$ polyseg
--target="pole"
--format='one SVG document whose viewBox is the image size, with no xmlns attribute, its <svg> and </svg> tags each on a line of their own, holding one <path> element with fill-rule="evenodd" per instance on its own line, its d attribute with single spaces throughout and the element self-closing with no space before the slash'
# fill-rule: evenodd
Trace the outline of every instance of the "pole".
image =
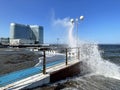
<svg viewBox="0 0 120 90">
<path fill-rule="evenodd" d="M 68 53 L 67 55 L 68 50 L 66 48 L 66 65 L 68 65 Z"/>
<path fill-rule="evenodd" d="M 76 47 L 78 47 L 78 19 L 76 19 Z"/>
<path fill-rule="evenodd" d="M 58 37 L 57 40 L 57 46 L 58 48 L 59 39 Z"/>
<path fill-rule="evenodd" d="M 43 74 L 46 74 L 46 54 L 44 49 L 43 54 L 44 54 L 43 57 Z"/>
<path fill-rule="evenodd" d="M 80 58 L 80 48 L 78 46 L 78 61 Z"/>
</svg>

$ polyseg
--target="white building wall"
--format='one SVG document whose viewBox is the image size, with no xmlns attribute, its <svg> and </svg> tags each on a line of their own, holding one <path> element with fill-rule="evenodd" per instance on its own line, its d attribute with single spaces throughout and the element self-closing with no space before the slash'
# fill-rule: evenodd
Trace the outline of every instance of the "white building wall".
<svg viewBox="0 0 120 90">
<path fill-rule="evenodd" d="M 30 44 L 34 44 L 35 41 L 33 40 L 21 39 L 10 39 L 10 45 L 21 45 Z"/>
</svg>

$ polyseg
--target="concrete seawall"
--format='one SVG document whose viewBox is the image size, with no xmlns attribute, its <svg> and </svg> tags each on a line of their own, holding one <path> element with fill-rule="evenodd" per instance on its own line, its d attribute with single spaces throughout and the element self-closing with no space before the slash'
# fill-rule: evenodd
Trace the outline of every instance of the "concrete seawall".
<svg viewBox="0 0 120 90">
<path fill-rule="evenodd" d="M 67 67 L 65 67 L 61 69 L 50 73 L 50 82 L 52 83 L 60 80 L 65 79 L 68 77 L 72 77 L 72 76 L 80 74 L 80 70 L 81 72 L 80 67 L 80 66 L 82 62 L 78 62 L 74 64 Z"/>
</svg>

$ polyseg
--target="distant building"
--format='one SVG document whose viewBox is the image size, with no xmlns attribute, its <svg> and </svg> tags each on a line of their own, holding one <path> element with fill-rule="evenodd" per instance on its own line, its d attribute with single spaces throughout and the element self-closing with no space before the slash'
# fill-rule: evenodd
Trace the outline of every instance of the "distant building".
<svg viewBox="0 0 120 90">
<path fill-rule="evenodd" d="M 10 26 L 10 43 L 11 45 L 15 44 L 13 45 L 18 44 L 16 45 L 21 44 L 43 44 L 43 27 L 42 26 L 34 25 L 25 25 L 21 24 L 11 23 Z"/>
<path fill-rule="evenodd" d="M 34 40 L 22 39 L 10 39 L 10 45 L 20 45 L 31 44 L 35 44 L 35 41 Z"/>
<path fill-rule="evenodd" d="M 8 45 L 9 43 L 9 38 L 0 38 L 0 44 L 4 45 Z"/>
</svg>

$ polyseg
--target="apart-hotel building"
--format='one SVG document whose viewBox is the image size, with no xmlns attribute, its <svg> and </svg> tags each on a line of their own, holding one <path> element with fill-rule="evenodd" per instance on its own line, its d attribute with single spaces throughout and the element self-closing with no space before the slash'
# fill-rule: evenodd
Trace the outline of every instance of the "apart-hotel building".
<svg viewBox="0 0 120 90">
<path fill-rule="evenodd" d="M 11 23 L 10 26 L 10 44 L 13 45 L 29 44 L 43 44 L 43 27 L 42 26 L 34 25 L 25 25 L 21 24 Z"/>
</svg>

